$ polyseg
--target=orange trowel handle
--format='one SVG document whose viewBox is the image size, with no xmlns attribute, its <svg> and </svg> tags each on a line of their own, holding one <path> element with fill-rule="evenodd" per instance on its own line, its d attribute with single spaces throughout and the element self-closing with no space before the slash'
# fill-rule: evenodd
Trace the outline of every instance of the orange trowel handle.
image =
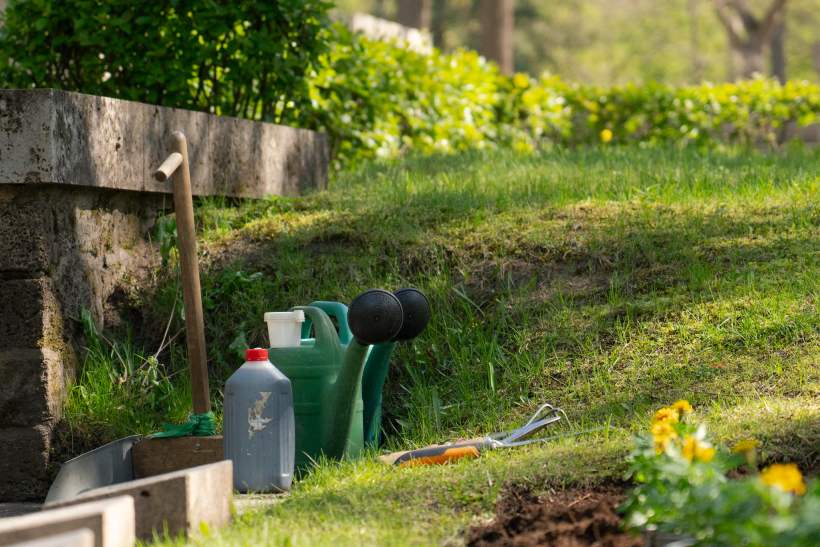
<svg viewBox="0 0 820 547">
<path fill-rule="evenodd" d="M 493 445 L 488 442 L 482 441 L 446 446 L 438 446 L 414 450 L 404 454 L 395 461 L 395 465 L 401 468 L 425 465 L 436 465 L 456 461 L 463 458 L 476 458 L 482 450 L 488 449 L 492 449 Z"/>
</svg>

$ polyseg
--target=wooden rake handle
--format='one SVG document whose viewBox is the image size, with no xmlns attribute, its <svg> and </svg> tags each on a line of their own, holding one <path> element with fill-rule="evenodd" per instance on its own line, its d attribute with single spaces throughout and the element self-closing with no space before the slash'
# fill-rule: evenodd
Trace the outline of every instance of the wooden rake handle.
<svg viewBox="0 0 820 547">
<path fill-rule="evenodd" d="M 173 132 L 169 138 L 168 144 L 171 154 L 154 174 L 156 180 L 163 182 L 172 176 L 173 180 L 173 193 L 177 227 L 177 235 L 186 329 L 186 334 L 194 414 L 202 414 L 211 410 L 201 293 L 194 219 L 192 193 L 186 136 L 180 132 Z"/>
</svg>

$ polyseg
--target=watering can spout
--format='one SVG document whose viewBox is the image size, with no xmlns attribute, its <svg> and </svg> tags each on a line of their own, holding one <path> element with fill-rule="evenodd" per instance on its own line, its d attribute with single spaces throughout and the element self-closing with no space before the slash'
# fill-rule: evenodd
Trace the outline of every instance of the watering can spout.
<svg viewBox="0 0 820 547">
<path fill-rule="evenodd" d="M 353 420 L 359 393 L 361 388 L 362 376 L 370 345 L 387 342 L 397 335 L 403 324 L 403 311 L 399 300 L 389 291 L 378 289 L 372 289 L 360 293 L 350 304 L 347 315 L 347 323 L 353 338 L 348 345 L 336 380 L 329 391 L 335 402 L 331 405 L 333 416 L 327 423 L 328 428 L 325 434 L 327 457 L 338 458 L 345 454 L 353 425 Z"/>
<path fill-rule="evenodd" d="M 343 359 L 339 374 L 330 391 L 334 400 L 331 406 L 334 415 L 327 425 L 325 445 L 328 457 L 335 459 L 341 458 L 345 454 L 353 425 L 353 420 L 361 385 L 362 375 L 369 349 L 369 345 L 362 345 L 353 339 L 348 346 Z"/>
</svg>

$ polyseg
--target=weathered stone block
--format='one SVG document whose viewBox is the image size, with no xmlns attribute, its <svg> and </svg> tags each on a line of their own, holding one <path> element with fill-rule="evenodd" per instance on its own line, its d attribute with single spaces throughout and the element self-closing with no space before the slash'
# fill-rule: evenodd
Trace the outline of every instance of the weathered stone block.
<svg viewBox="0 0 820 547">
<path fill-rule="evenodd" d="M 0 272 L 14 272 L 45 273 L 49 269 L 53 255 L 54 229 L 54 219 L 51 211 L 44 208 L 40 197 L 30 192 L 0 191 Z"/>
<path fill-rule="evenodd" d="M 95 547 L 131 547 L 135 544 L 134 525 L 134 500 L 126 495 L 102 501 L 87 503 L 0 520 L 0 547 L 83 529 L 91 530 L 95 538 L 94 543 Z"/>
<path fill-rule="evenodd" d="M 38 278 L 40 279 L 4 280 L 0 286 L 0 348 L 37 348 L 42 347 L 54 325 L 54 321 L 59 321 L 59 315 L 56 311 L 56 306 L 51 278 Z"/>
<path fill-rule="evenodd" d="M 47 469 L 49 458 L 51 426 L 47 425 L 40 425 L 32 427 L 17 427 L 0 429 L 0 485 L 0 501 L 36 501 L 44 499 L 50 485 Z"/>
<path fill-rule="evenodd" d="M 233 488 L 232 461 L 223 461 L 212 464 L 92 490 L 74 498 L 46 505 L 46 509 L 64 507 L 126 495 L 134 498 L 136 521 L 136 536 L 143 541 L 151 539 L 155 531 L 161 533 L 166 525 L 172 537 L 181 531 L 187 536 L 200 534 L 200 523 L 205 523 L 209 529 L 216 529 L 228 523 L 231 517 L 231 500 Z"/>
<path fill-rule="evenodd" d="M 95 537 L 93 532 L 86 528 L 78 530 L 59 534 L 43 538 L 12 545 L 11 547 L 94 547 L 95 543 Z"/>
<path fill-rule="evenodd" d="M 53 183 L 138 191 L 167 193 L 171 191 L 170 180 L 160 184 L 150 176 L 168 155 L 166 140 L 171 131 L 183 131 L 188 139 L 193 191 L 195 195 L 226 195 L 236 197 L 264 198 L 265 194 L 295 195 L 292 189 L 325 188 L 327 184 L 328 150 L 327 136 L 321 133 L 277 125 L 54 90 L 0 90 L 0 183 Z"/>
<path fill-rule="evenodd" d="M 138 479 L 164 474 L 203 465 L 219 462 L 223 460 L 223 436 L 197 436 L 149 438 L 143 438 L 132 447 L 134 477 Z"/>
<path fill-rule="evenodd" d="M 16 348 L 0 352 L 0 378 L 4 379 L 0 385 L 0 428 L 19 427 L 42 425 L 50 426 L 55 420 L 59 419 L 65 379 L 61 360 L 56 352 L 48 348 L 30 349 L 25 348 L 21 349 Z"/>
</svg>

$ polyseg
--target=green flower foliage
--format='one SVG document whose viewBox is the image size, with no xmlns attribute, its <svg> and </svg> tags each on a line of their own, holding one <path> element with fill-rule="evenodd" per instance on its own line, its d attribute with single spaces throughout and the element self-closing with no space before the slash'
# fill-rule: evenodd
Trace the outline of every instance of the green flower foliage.
<svg viewBox="0 0 820 547">
<path fill-rule="evenodd" d="M 636 436 L 633 441 L 634 447 L 627 459 L 630 466 L 625 479 L 637 482 L 619 511 L 625 512 L 627 526 L 633 529 L 681 535 L 696 541 L 695 545 L 707 545 L 713 547 L 732 547 L 740 545 L 753 547 L 802 546 L 817 545 L 820 540 L 820 481 L 812 480 L 803 496 L 784 490 L 766 479 L 766 472 L 757 476 L 753 449 L 745 453 L 733 453 L 724 446 L 717 446 L 717 451 L 704 460 L 690 453 L 688 458 L 682 446 L 688 442 L 712 446 L 713 440 L 704 427 L 683 422 L 670 424 L 677 442 L 667 443 L 662 451 L 659 447 L 659 436 L 651 434 Z M 728 472 L 746 465 L 750 475 L 745 478 L 728 479 Z M 800 483 L 803 477 L 794 468 Z"/>
<path fill-rule="evenodd" d="M 162 0 L 151 2 L 134 2 L 127 0 L 9 0 L 0 32 L 0 74 L 4 87 L 21 88 L 46 87 L 266 121 L 285 121 L 308 99 L 306 72 L 315 58 L 327 49 L 320 32 L 328 26 L 326 11 L 332 4 L 318 0 L 279 0 L 275 2 L 256 2 L 252 0 Z"/>
</svg>

